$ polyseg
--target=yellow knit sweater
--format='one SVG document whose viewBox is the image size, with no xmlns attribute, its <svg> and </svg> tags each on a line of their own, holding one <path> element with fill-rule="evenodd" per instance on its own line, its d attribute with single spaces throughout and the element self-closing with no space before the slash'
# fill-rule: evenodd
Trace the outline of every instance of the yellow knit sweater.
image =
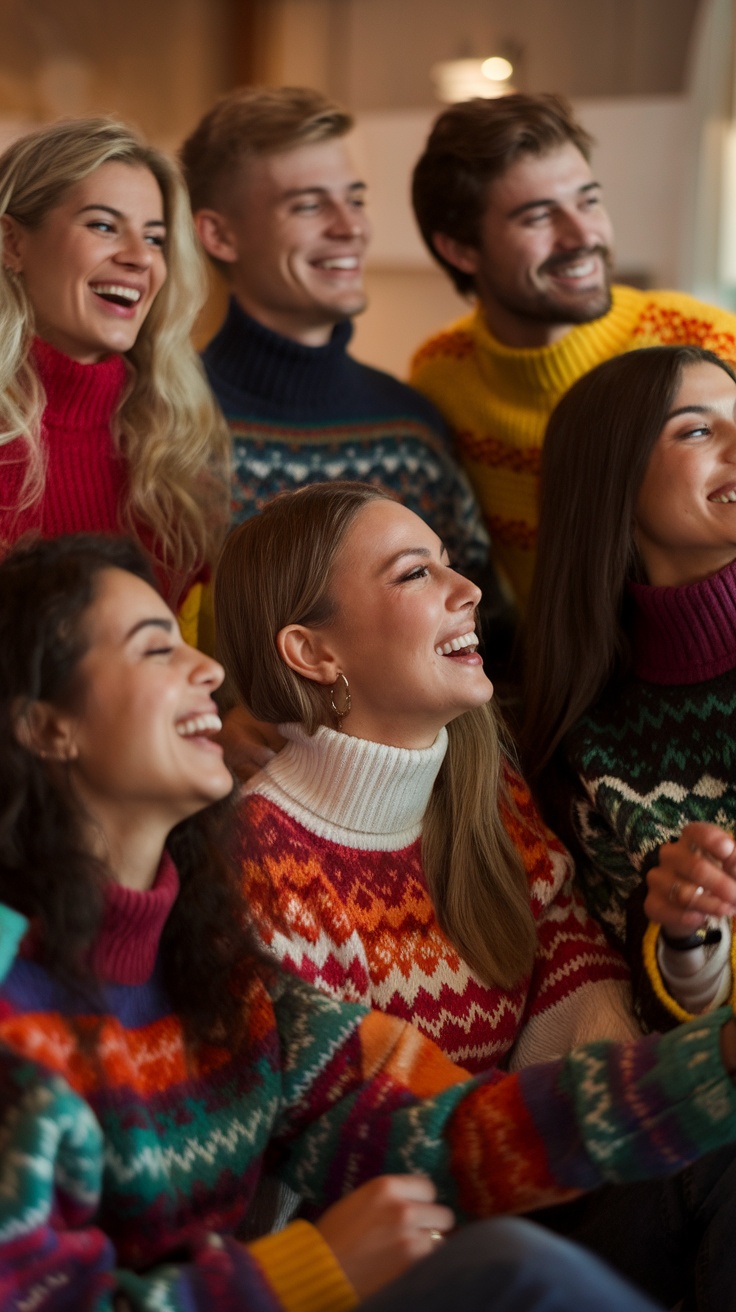
<svg viewBox="0 0 736 1312">
<path fill-rule="evenodd" d="M 537 498 L 541 448 L 548 417 L 560 398 L 578 378 L 601 362 L 627 350 L 658 344 L 693 344 L 709 348 L 730 361 L 736 361 L 736 316 L 676 291 L 642 292 L 629 287 L 615 286 L 611 311 L 595 321 L 574 327 L 557 343 L 542 348 L 514 349 L 504 346 L 490 334 L 479 308 L 428 340 L 418 351 L 412 364 L 411 383 L 436 404 L 453 431 L 458 455 L 474 487 L 492 537 L 495 561 L 508 579 L 520 606 L 525 606 L 533 572 L 537 523 Z"/>
</svg>

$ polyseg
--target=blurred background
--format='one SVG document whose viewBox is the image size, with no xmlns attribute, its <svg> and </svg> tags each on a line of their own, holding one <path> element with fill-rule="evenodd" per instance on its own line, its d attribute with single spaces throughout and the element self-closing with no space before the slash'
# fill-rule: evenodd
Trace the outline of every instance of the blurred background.
<svg viewBox="0 0 736 1312">
<path fill-rule="evenodd" d="M 617 236 L 617 277 L 640 286 L 676 287 L 736 309 L 736 98 L 734 94 L 735 0 L 0 0 L 0 148 L 32 126 L 63 116 L 109 111 L 135 124 L 153 143 L 173 151 L 218 95 L 241 83 L 312 85 L 341 101 L 356 114 L 355 153 L 369 186 L 374 235 L 368 270 L 369 309 L 357 320 L 354 354 L 403 376 L 412 350 L 428 333 L 466 310 L 463 302 L 428 257 L 415 230 L 408 199 L 410 171 L 444 96 L 517 91 L 557 91 L 569 97 L 598 144 L 593 169 L 604 185 Z M 199 335 L 203 341 L 216 327 L 225 299 L 215 283 Z M 487 66 L 502 81 L 491 82 L 480 69 L 485 60 L 508 62 Z"/>
</svg>

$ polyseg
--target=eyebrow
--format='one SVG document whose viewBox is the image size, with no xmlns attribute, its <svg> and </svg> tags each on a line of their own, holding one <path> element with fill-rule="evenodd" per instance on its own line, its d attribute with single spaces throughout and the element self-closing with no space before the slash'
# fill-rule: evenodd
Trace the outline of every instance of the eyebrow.
<svg viewBox="0 0 736 1312">
<path fill-rule="evenodd" d="M 113 207 L 103 203 L 92 203 L 80 208 L 77 214 L 81 215 L 89 211 L 98 211 L 102 210 L 116 218 L 122 220 L 126 218 L 125 214 Z M 158 219 L 150 219 L 145 222 L 144 226 L 147 227 L 155 226 L 160 227 L 165 227 L 165 221 Z"/>
<path fill-rule="evenodd" d="M 288 189 L 282 193 L 281 199 L 286 200 L 296 198 L 300 196 L 311 195 L 328 196 L 333 190 L 332 188 L 316 185 L 304 187 Z M 367 190 L 367 184 L 362 181 L 357 181 L 348 185 L 347 190 L 349 193 Z"/>
<path fill-rule="evenodd" d="M 515 218 L 528 211 L 538 208 L 549 207 L 553 207 L 559 204 L 559 200 L 553 197 L 551 198 L 540 198 L 526 202 L 516 207 L 507 214 L 507 218 Z M 602 189 L 602 184 L 596 181 L 591 181 L 577 189 L 576 196 L 583 196 L 593 191 Z"/>
<path fill-rule="evenodd" d="M 667 421 L 684 414 L 692 413 L 703 414 L 712 413 L 714 406 L 692 404 L 683 406 L 672 410 L 667 416 Z"/>
<path fill-rule="evenodd" d="M 140 631 L 147 627 L 159 628 L 168 633 L 173 633 L 174 624 L 172 620 L 161 617 L 153 617 L 140 620 L 131 628 L 125 636 L 124 642 L 128 641 Z"/>
</svg>

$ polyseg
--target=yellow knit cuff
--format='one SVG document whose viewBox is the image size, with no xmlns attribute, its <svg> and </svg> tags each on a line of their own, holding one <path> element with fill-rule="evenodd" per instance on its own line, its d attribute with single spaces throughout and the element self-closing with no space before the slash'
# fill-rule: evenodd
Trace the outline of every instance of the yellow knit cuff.
<svg viewBox="0 0 736 1312">
<path fill-rule="evenodd" d="M 687 1021 L 693 1019 L 693 1015 L 680 1006 L 667 990 L 661 974 L 657 957 L 657 946 L 661 928 L 660 924 L 649 922 L 643 940 L 643 958 L 646 971 L 655 994 L 664 1007 L 679 1021 Z"/>
<path fill-rule="evenodd" d="M 286 1312 L 348 1312 L 357 1306 L 358 1298 L 331 1249 L 314 1227 L 305 1221 L 297 1220 L 283 1230 L 254 1241 L 248 1245 L 249 1252 L 258 1261 Z"/>
</svg>

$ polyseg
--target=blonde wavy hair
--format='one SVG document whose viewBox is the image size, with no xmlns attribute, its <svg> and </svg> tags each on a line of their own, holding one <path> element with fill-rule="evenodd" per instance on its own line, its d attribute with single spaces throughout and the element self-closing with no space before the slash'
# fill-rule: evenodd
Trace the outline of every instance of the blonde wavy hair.
<svg viewBox="0 0 736 1312">
<path fill-rule="evenodd" d="M 29 229 L 39 228 L 71 187 L 110 161 L 149 169 L 163 194 L 167 275 L 132 348 L 125 353 L 130 377 L 116 416 L 113 437 L 129 468 L 129 494 L 122 511 L 123 526 L 140 540 L 142 525 L 150 530 L 164 566 L 182 577 L 215 556 L 227 524 L 229 440 L 225 423 L 214 401 L 190 339 L 193 321 L 206 295 L 205 267 L 195 235 L 185 186 L 176 164 L 159 151 L 143 143 L 128 127 L 108 117 L 64 120 L 17 140 L 0 158 L 0 217 L 7 215 Z M 29 353 L 34 332 L 34 311 L 21 278 L 5 268 L 0 230 L 0 446 L 21 437 L 27 445 L 28 465 L 19 511 L 37 503 L 43 494 L 46 473 L 40 426 L 46 397 Z"/>
<path fill-rule="evenodd" d="M 241 525 L 227 538 L 215 574 L 215 606 L 218 652 L 235 694 L 257 719 L 276 724 L 296 722 L 310 734 L 332 721 L 328 690 L 295 672 L 282 660 L 275 641 L 280 630 L 291 623 L 314 627 L 328 623 L 340 604 L 330 591 L 333 569 L 346 533 L 366 503 L 390 497 L 371 485 L 338 481 L 315 485 L 275 498 L 258 514 Z M 449 745 L 423 821 L 422 856 L 424 872 L 438 921 L 457 951 L 486 983 L 510 989 L 531 969 L 537 942 L 525 868 L 501 815 L 516 810 L 506 778 L 504 741 L 491 703 L 460 715 L 447 726 Z"/>
</svg>

